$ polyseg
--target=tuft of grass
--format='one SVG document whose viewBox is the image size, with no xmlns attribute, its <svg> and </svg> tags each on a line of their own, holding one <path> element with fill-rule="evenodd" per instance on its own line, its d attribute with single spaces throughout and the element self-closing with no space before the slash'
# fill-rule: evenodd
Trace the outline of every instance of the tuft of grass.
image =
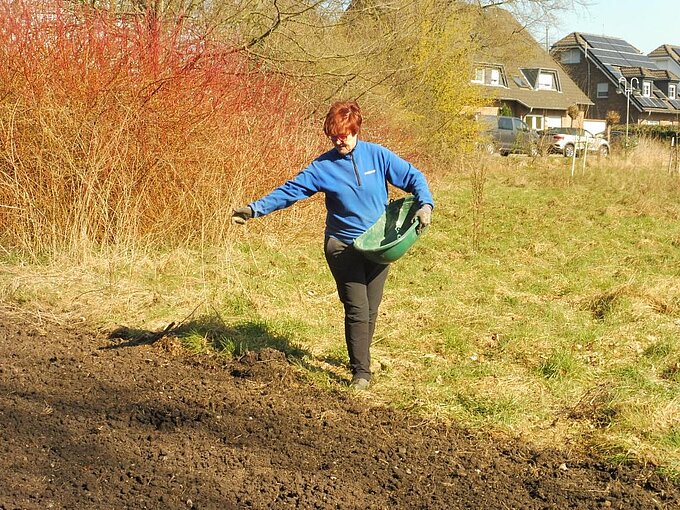
<svg viewBox="0 0 680 510">
<path fill-rule="evenodd" d="M 542 377 L 549 380 L 571 378 L 576 376 L 580 371 L 580 364 L 571 352 L 563 349 L 555 349 L 545 360 L 541 362 L 537 369 L 538 374 Z"/>
<path fill-rule="evenodd" d="M 661 377 L 675 383 L 680 383 L 680 357 L 675 356 L 677 357 L 666 364 L 661 373 Z"/>
<path fill-rule="evenodd" d="M 662 435 L 661 440 L 664 444 L 666 444 L 671 447 L 680 450 L 680 426 L 675 426 L 668 431 Z"/>
<path fill-rule="evenodd" d="M 608 315 L 614 311 L 614 308 L 619 300 L 626 295 L 627 290 L 627 286 L 621 286 L 621 287 L 602 293 L 595 297 L 589 302 L 588 307 L 594 318 L 601 321 L 606 319 Z"/>
<path fill-rule="evenodd" d="M 461 407 L 464 412 L 470 414 L 475 421 L 490 421 L 494 423 L 502 423 L 506 425 L 512 425 L 520 411 L 520 406 L 516 398 L 493 398 L 476 395 L 457 394 L 456 401 Z"/>
</svg>

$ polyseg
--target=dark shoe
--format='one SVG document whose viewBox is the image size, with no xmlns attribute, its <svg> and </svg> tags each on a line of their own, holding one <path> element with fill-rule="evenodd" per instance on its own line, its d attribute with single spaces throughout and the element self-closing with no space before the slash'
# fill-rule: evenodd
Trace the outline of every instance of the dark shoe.
<svg viewBox="0 0 680 510">
<path fill-rule="evenodd" d="M 350 384 L 350 387 L 356 390 L 366 390 L 369 388 L 370 384 L 369 380 L 365 379 L 366 378 L 355 377 Z"/>
</svg>

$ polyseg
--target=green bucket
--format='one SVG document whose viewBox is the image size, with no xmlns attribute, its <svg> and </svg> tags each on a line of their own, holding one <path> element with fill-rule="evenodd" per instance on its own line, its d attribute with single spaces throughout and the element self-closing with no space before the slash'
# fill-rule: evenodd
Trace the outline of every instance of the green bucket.
<svg viewBox="0 0 680 510">
<path fill-rule="evenodd" d="M 371 261 L 382 264 L 388 264 L 402 257 L 416 241 L 422 233 L 416 231 L 419 221 L 412 222 L 419 207 L 413 196 L 409 196 L 390 202 L 381 217 L 364 233 L 354 241 L 354 248 Z"/>
</svg>

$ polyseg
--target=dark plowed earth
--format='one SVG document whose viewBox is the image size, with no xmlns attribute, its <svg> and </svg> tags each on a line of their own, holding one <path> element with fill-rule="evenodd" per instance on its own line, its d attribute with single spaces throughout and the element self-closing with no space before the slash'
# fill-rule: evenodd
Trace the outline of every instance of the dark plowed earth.
<svg viewBox="0 0 680 510">
<path fill-rule="evenodd" d="M 593 458 L 536 450 L 518 442 L 482 437 L 372 404 L 370 397 L 320 391 L 304 381 L 279 353 L 270 350 L 228 363 L 204 356 L 192 357 L 175 351 L 172 338 L 141 345 L 66 327 L 28 321 L 8 312 L 0 312 L 0 509 L 94 508 L 109 509 L 255 508 L 260 509 L 568 509 L 624 508 L 629 509 L 680 508 L 680 488 L 641 466 L 612 466 Z"/>
</svg>

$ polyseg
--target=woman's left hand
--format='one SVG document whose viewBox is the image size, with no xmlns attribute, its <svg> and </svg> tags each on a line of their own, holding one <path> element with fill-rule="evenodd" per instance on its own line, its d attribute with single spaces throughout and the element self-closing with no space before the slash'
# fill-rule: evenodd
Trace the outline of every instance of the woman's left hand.
<svg viewBox="0 0 680 510">
<path fill-rule="evenodd" d="M 232 224 L 239 224 L 243 225 L 244 224 L 253 217 L 253 209 L 249 206 L 245 206 L 234 209 L 232 215 L 231 220 Z"/>
<path fill-rule="evenodd" d="M 413 221 L 419 221 L 419 225 L 416 227 L 416 231 L 419 235 L 431 222 L 432 212 L 432 207 L 428 204 L 427 204 L 420 207 L 416 213 Z"/>
</svg>

